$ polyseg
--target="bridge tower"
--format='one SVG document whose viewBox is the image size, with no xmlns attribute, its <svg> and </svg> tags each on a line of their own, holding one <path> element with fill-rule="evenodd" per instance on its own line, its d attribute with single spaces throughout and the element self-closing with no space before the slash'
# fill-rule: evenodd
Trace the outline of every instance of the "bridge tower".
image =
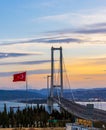
<svg viewBox="0 0 106 130">
<path fill-rule="evenodd" d="M 54 95 L 54 90 L 56 87 L 60 88 L 60 92 L 59 96 L 62 97 L 63 97 L 63 60 L 62 51 L 62 47 L 58 48 L 56 48 L 52 47 L 51 50 L 51 75 L 47 77 L 47 82 L 49 82 L 48 79 L 50 76 L 51 78 L 51 82 L 50 86 L 51 84 L 50 89 L 50 93 L 49 93 L 47 101 L 48 107 L 49 112 L 51 113 L 53 108 L 53 101 L 54 103 L 53 99 Z M 54 51 L 59 51 L 59 56 L 60 54 L 59 59 L 59 82 L 57 85 L 55 82 L 55 65 L 56 61 L 55 63 Z M 48 89 L 49 88 L 48 83 L 47 84 Z"/>
<path fill-rule="evenodd" d="M 52 47 L 51 50 L 51 82 L 50 95 L 51 99 L 54 95 L 54 91 L 55 87 L 59 87 L 60 89 L 60 97 L 63 97 L 63 60 L 62 51 L 62 47 L 58 48 L 56 48 Z M 55 62 L 54 55 L 54 51 L 60 51 L 60 55 L 59 62 L 60 63 L 59 68 L 60 66 L 59 71 L 60 75 L 59 78 L 59 82 L 60 82 L 57 86 L 54 82 L 54 66 Z"/>
</svg>

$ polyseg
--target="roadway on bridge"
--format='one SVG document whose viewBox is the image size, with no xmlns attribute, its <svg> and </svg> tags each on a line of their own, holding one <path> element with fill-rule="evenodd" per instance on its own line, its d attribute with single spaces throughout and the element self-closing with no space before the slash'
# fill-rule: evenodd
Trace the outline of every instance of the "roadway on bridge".
<svg viewBox="0 0 106 130">
<path fill-rule="evenodd" d="M 70 113 L 71 113 L 76 116 L 87 120 L 97 121 L 101 121 L 106 122 L 106 111 L 94 108 L 95 109 L 88 109 L 87 106 L 82 105 L 74 102 L 75 101 L 70 101 L 64 98 L 59 98 L 59 99 L 55 97 L 52 98 L 54 102 L 58 103 L 60 106 L 61 107 L 63 108 Z"/>
</svg>

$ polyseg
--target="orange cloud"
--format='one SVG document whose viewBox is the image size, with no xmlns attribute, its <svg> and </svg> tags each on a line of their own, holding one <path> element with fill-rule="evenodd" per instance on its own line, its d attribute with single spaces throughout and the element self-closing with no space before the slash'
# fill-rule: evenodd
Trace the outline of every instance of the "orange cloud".
<svg viewBox="0 0 106 130">
<path fill-rule="evenodd" d="M 106 85 L 106 66 L 105 62 L 101 62 L 104 61 L 101 57 L 101 59 L 91 59 L 87 58 L 89 59 L 74 59 L 72 64 L 72 62 L 67 63 L 66 66 L 67 74 L 69 78 L 71 86 L 76 88 L 77 86 L 77 88 L 92 87 L 105 87 Z M 65 76 L 65 73 L 64 74 Z"/>
<path fill-rule="evenodd" d="M 92 59 L 87 58 L 89 59 L 76 59 L 72 62 L 74 63 L 70 63 L 70 62 L 66 64 L 67 68 L 67 69 L 70 73 L 74 75 L 77 74 L 103 74 L 106 72 L 104 71 L 106 68 L 106 61 L 105 62 L 104 59 L 105 58 L 101 58 L 97 59 L 96 58 L 94 59 L 90 58 Z M 105 59 L 106 60 L 106 58 Z"/>
</svg>

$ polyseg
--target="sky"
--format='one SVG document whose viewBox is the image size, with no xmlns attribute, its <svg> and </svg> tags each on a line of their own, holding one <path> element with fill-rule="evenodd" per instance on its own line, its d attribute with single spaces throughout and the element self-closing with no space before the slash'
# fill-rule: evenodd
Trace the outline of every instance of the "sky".
<svg viewBox="0 0 106 130">
<path fill-rule="evenodd" d="M 26 71 L 27 73 L 27 83 L 29 89 L 39 89 L 47 87 L 47 75 L 50 75 L 51 71 L 51 47 L 62 47 L 63 56 L 65 65 L 64 72 L 64 88 L 72 87 L 72 89 L 81 88 L 87 89 L 94 88 L 106 88 L 106 0 L 44 0 L 0 0 L 0 89 L 25 89 L 26 86 L 26 82 L 13 82 L 13 74 L 20 73 Z M 57 72 L 59 68 L 58 67 L 59 53 L 57 50 L 55 53 L 55 67 Z M 67 85 L 67 79 L 66 74 L 70 83 L 70 86 Z"/>
</svg>

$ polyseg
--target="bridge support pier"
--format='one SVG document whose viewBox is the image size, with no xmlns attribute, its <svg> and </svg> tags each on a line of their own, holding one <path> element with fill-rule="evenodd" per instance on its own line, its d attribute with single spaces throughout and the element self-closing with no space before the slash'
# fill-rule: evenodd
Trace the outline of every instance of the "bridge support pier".
<svg viewBox="0 0 106 130">
<path fill-rule="evenodd" d="M 48 97 L 47 101 L 48 109 L 49 113 L 52 113 L 53 107 L 53 101 L 51 97 Z"/>
</svg>

